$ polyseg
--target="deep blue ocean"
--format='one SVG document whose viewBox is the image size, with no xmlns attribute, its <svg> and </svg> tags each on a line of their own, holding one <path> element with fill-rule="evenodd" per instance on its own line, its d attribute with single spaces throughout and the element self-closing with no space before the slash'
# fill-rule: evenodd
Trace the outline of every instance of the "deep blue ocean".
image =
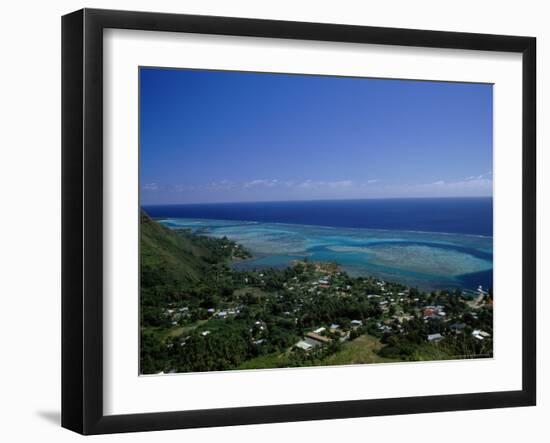
<svg viewBox="0 0 550 443">
<path fill-rule="evenodd" d="M 493 236 L 493 211 L 492 198 L 442 198 L 347 200 L 244 203 L 231 203 L 175 205 L 144 206 L 145 211 L 153 218 L 191 218 L 261 222 L 266 223 L 280 223 L 337 227 L 382 229 L 453 233 L 489 236 Z"/>
<path fill-rule="evenodd" d="M 492 198 L 433 198 L 429 199 L 400 199 L 241 203 L 146 206 L 142 207 L 149 215 L 170 228 L 186 227 L 202 235 L 217 237 L 225 236 L 242 244 L 254 254 L 254 258 L 237 264 L 241 269 L 253 269 L 288 266 L 293 260 L 307 258 L 314 261 L 331 261 L 339 263 L 344 270 L 354 276 L 369 275 L 429 290 L 456 287 L 473 290 L 479 286 L 492 287 L 493 275 Z"/>
</svg>

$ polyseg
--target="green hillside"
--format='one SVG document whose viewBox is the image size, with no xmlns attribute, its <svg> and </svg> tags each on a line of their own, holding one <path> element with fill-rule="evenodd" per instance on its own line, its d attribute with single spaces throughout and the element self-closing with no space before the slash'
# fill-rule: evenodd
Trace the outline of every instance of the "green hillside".
<svg viewBox="0 0 550 443">
<path fill-rule="evenodd" d="M 155 221 L 142 211 L 140 217 L 140 283 L 142 326 L 159 326 L 168 320 L 161 313 L 175 303 L 195 305 L 212 305 L 216 303 L 214 299 L 223 292 L 224 280 L 216 277 L 229 261 L 247 253 L 227 238 L 218 239 L 195 235 L 188 230 L 170 229 Z"/>
<path fill-rule="evenodd" d="M 167 289 L 171 287 L 176 288 L 199 279 L 202 271 L 206 264 L 205 259 L 211 259 L 209 250 L 195 243 L 191 236 L 173 231 L 152 220 L 143 210 L 140 219 L 141 233 L 140 237 L 141 249 L 141 285 L 143 289 L 151 289 L 161 286 Z"/>
</svg>

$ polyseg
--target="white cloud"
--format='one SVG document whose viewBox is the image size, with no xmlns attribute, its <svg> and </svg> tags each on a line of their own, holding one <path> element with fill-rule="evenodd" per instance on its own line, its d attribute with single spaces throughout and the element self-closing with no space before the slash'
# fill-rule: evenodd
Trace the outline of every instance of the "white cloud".
<svg viewBox="0 0 550 443">
<path fill-rule="evenodd" d="M 183 184 L 184 185 L 177 185 L 173 186 L 173 190 L 180 193 L 183 192 L 191 191 L 196 188 L 195 187 L 191 185 L 187 185 Z"/>
<path fill-rule="evenodd" d="M 196 188 L 202 188 L 219 190 L 220 189 L 230 189 L 235 188 L 236 184 L 230 180 L 224 179 L 219 181 L 209 183 L 205 186 L 198 185 Z"/>
<path fill-rule="evenodd" d="M 347 188 L 353 186 L 353 184 L 351 180 L 341 180 L 343 181 L 339 181 L 327 182 L 327 186 L 331 188 Z"/>
<path fill-rule="evenodd" d="M 264 186 L 271 187 L 275 186 L 280 182 L 276 179 L 257 179 L 255 180 L 249 181 L 244 183 L 243 186 L 246 188 L 261 186 Z"/>
<path fill-rule="evenodd" d="M 492 189 L 493 181 L 489 178 L 480 178 L 476 177 L 468 177 L 463 180 L 453 181 L 447 181 L 441 180 L 430 183 L 411 185 L 401 185 L 386 187 L 383 188 L 382 196 L 395 197 L 403 196 L 406 197 L 463 197 L 486 196 L 492 195 Z"/>
<path fill-rule="evenodd" d="M 348 188 L 353 186 L 353 182 L 351 180 L 329 181 L 315 181 L 308 179 L 297 186 L 300 188 L 312 188 L 317 189 L 328 188 L 333 189 Z"/>
<path fill-rule="evenodd" d="M 159 185 L 156 183 L 148 183 L 143 185 L 143 190 L 150 191 L 155 191 L 159 190 Z"/>
<path fill-rule="evenodd" d="M 490 177 L 492 177 L 492 171 L 488 171 L 488 172 L 482 174 L 469 176 L 464 179 L 465 181 L 478 180 L 487 179 Z"/>
<path fill-rule="evenodd" d="M 172 194 L 174 200 L 194 202 L 232 201 L 306 200 L 311 199 L 356 199 L 367 198 L 464 197 L 491 196 L 493 182 L 491 173 L 468 176 L 463 179 L 454 181 L 439 180 L 430 182 L 415 184 L 397 183 L 392 181 L 376 179 L 366 179 L 360 183 L 348 179 L 328 181 L 308 179 L 304 181 L 296 181 L 271 178 L 255 179 L 247 181 L 237 182 L 225 179 L 204 184 L 188 184 L 166 185 L 155 183 L 148 183 L 142 186 L 145 191 L 164 191 L 168 194 Z"/>
</svg>

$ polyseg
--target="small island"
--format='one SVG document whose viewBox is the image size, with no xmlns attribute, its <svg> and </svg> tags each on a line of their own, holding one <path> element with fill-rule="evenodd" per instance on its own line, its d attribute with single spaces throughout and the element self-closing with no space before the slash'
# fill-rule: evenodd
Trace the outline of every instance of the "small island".
<svg viewBox="0 0 550 443">
<path fill-rule="evenodd" d="M 296 261 L 282 269 L 237 270 L 230 264 L 251 258 L 250 251 L 228 238 L 211 238 L 206 232 L 167 228 L 142 212 L 140 221 L 141 237 L 141 268 L 140 305 L 141 343 L 140 372 L 150 374 L 357 364 L 478 358 L 491 358 L 493 350 L 493 291 L 479 288 L 475 295 L 467 294 L 456 288 L 429 292 L 373 277 L 351 277 L 335 263 Z"/>
</svg>

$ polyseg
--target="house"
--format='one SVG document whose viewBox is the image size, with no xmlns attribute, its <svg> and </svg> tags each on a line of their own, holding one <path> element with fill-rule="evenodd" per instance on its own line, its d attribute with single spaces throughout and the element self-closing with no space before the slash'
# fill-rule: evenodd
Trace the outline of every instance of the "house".
<svg viewBox="0 0 550 443">
<path fill-rule="evenodd" d="M 443 337 L 440 333 L 436 333 L 434 334 L 429 334 L 427 337 L 428 341 L 431 342 L 438 342 L 443 339 Z"/>
<path fill-rule="evenodd" d="M 392 318 L 396 319 L 399 323 L 403 323 L 405 321 L 409 321 L 415 318 L 414 317 L 414 316 L 410 314 L 404 313 L 399 313 L 398 315 L 394 315 Z"/>
<path fill-rule="evenodd" d="M 484 331 L 477 329 L 472 332 L 472 336 L 477 339 L 479 340 L 483 340 L 488 337 L 490 337 L 490 334 Z"/>
<path fill-rule="evenodd" d="M 228 314 L 227 315 L 227 311 L 222 311 L 218 312 L 217 316 L 221 318 L 226 318 Z"/>
<path fill-rule="evenodd" d="M 317 334 L 321 334 L 322 332 L 326 331 L 326 328 L 324 327 L 320 327 L 313 331 L 313 332 Z"/>
<path fill-rule="evenodd" d="M 351 326 L 355 328 L 358 327 L 362 326 L 362 321 L 358 320 L 352 320 L 350 323 Z"/>
<path fill-rule="evenodd" d="M 423 316 L 425 320 L 430 319 L 435 319 L 439 318 L 447 316 L 446 315 L 446 314 L 443 310 L 443 306 L 428 306 L 423 309 Z"/>
<path fill-rule="evenodd" d="M 350 336 L 350 331 L 347 331 L 345 332 L 341 330 L 338 330 L 337 333 L 339 333 L 340 336 L 339 341 L 341 342 L 345 342 L 343 341 L 349 340 Z"/>
<path fill-rule="evenodd" d="M 485 291 L 483 289 L 481 285 L 479 285 L 477 289 L 477 292 L 481 295 L 486 295 L 489 294 Z"/>
<path fill-rule="evenodd" d="M 215 309 L 214 308 L 211 308 L 207 309 L 207 312 L 210 313 L 214 313 L 215 311 Z"/>
<path fill-rule="evenodd" d="M 429 307 L 423 310 L 423 316 L 425 319 L 434 317 L 435 315 L 435 311 L 433 308 Z"/>
<path fill-rule="evenodd" d="M 303 341 L 309 345 L 313 348 L 324 345 L 323 344 L 323 343 L 314 339 L 307 337 L 305 337 Z"/>
<path fill-rule="evenodd" d="M 481 335 L 479 330 L 474 330 L 471 335 L 478 340 L 484 340 L 484 337 Z"/>
<path fill-rule="evenodd" d="M 312 345 L 305 341 L 302 340 L 295 344 L 295 348 L 296 347 L 303 350 L 307 352 L 313 348 L 313 345 Z"/>
<path fill-rule="evenodd" d="M 299 343 L 305 343 L 310 346 L 307 350 L 320 346 L 330 343 L 332 341 L 330 338 L 322 336 L 314 332 L 307 332 L 305 338 Z M 296 346 L 300 347 L 305 350 L 304 345 L 298 346 L 298 343 Z"/>
<path fill-rule="evenodd" d="M 330 331 L 333 332 L 331 331 L 336 330 L 341 327 L 339 326 L 341 325 L 335 324 L 334 323 L 330 325 Z"/>
<path fill-rule="evenodd" d="M 321 344 L 326 344 L 331 342 L 331 339 L 327 337 L 322 336 L 314 332 L 309 332 L 307 333 L 306 334 L 306 341 L 308 341 L 308 343 L 312 343 L 311 342 L 307 340 L 310 339 L 320 343 Z"/>
<path fill-rule="evenodd" d="M 202 336 L 206 336 L 210 334 L 212 332 L 208 330 L 206 330 L 202 332 L 201 333 Z"/>
</svg>

